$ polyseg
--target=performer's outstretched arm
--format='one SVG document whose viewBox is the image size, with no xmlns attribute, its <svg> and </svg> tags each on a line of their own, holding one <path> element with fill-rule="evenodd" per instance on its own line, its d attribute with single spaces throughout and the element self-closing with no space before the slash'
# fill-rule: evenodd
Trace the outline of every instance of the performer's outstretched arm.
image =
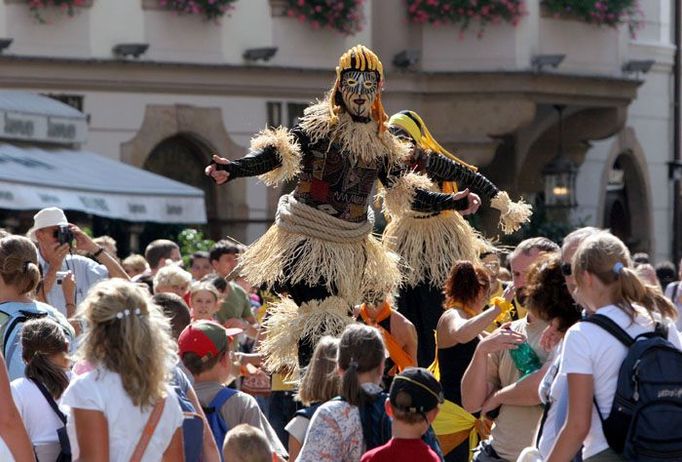
<svg viewBox="0 0 682 462">
<path fill-rule="evenodd" d="M 532 207 L 521 199 L 517 202 L 513 202 L 505 191 L 501 190 L 483 175 L 469 168 L 465 165 L 434 152 L 428 152 L 425 162 L 425 167 L 427 175 L 437 181 L 455 181 L 462 187 L 467 188 L 489 202 L 491 207 L 501 211 L 500 224 L 502 231 L 508 234 L 517 230 L 523 223 L 528 222 L 532 212 Z"/>
<path fill-rule="evenodd" d="M 229 175 L 229 180 L 244 177 L 248 177 L 260 175 L 269 172 L 283 165 L 274 146 L 267 146 L 259 150 L 251 151 L 243 158 L 224 164 L 216 164 L 216 169 L 226 171 Z"/>
<path fill-rule="evenodd" d="M 472 170 L 466 166 L 434 152 L 428 152 L 426 155 L 425 166 L 428 176 L 437 181 L 456 181 L 461 188 L 467 188 L 476 193 L 488 201 L 492 200 L 500 191 L 491 181 L 481 174 Z"/>
<path fill-rule="evenodd" d="M 406 207 L 418 212 L 433 213 L 449 210 L 467 211 L 478 207 L 478 203 L 472 204 L 472 202 L 480 202 L 479 198 L 465 190 L 455 194 L 446 194 L 428 190 L 430 180 L 424 176 L 406 172 L 403 167 L 394 167 L 390 169 L 387 167 L 379 171 L 379 179 L 387 190 L 385 198 L 391 201 L 391 197 L 396 201 L 401 203 L 401 209 Z"/>
<path fill-rule="evenodd" d="M 302 145 L 307 143 L 307 138 L 303 132 L 297 128 L 290 130 L 280 127 L 276 129 L 266 129 L 255 136 L 251 141 L 250 151 L 244 158 L 232 161 L 217 156 L 213 156 L 213 163 L 208 166 L 205 171 L 206 175 L 212 177 L 219 185 L 235 178 L 257 176 L 268 185 L 274 185 L 281 181 L 287 181 L 299 174 L 302 154 Z"/>
</svg>

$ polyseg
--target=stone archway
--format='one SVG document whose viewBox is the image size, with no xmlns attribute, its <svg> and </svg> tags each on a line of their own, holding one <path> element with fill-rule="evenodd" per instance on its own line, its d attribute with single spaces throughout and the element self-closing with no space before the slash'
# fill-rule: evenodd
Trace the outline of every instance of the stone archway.
<svg viewBox="0 0 682 462">
<path fill-rule="evenodd" d="M 614 143 L 605 164 L 602 180 L 601 194 L 597 216 L 600 221 L 596 225 L 608 228 L 613 226 L 613 232 L 627 244 L 631 251 L 651 252 L 654 247 L 652 227 L 651 190 L 650 177 L 644 152 L 636 137 L 633 129 L 628 127 L 619 134 Z M 615 184 L 614 177 L 622 177 L 622 182 Z"/>
<path fill-rule="evenodd" d="M 201 188 L 207 195 L 207 216 L 209 220 L 208 234 L 211 238 L 218 239 L 225 235 L 230 235 L 244 240 L 248 214 L 245 182 L 232 182 L 217 188 L 212 185 L 211 180 L 202 176 L 204 167 L 209 164 L 212 153 L 217 153 L 230 159 L 237 159 L 243 156 L 247 150 L 233 142 L 225 128 L 221 108 L 209 108 L 184 105 L 147 105 L 142 125 L 134 137 L 121 145 L 121 160 L 141 168 L 145 168 L 171 178 Z M 170 162 L 164 162 L 163 157 L 168 155 L 181 160 L 183 166 L 177 166 Z"/>
</svg>

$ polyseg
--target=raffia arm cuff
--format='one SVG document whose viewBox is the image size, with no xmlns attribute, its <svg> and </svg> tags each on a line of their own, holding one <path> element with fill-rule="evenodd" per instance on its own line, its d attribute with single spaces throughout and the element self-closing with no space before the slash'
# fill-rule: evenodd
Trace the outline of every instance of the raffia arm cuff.
<svg viewBox="0 0 682 462">
<path fill-rule="evenodd" d="M 269 146 L 274 147 L 281 162 L 281 166 L 267 173 L 260 175 L 259 179 L 264 182 L 267 186 L 275 186 L 279 183 L 293 179 L 300 173 L 301 153 L 301 149 L 300 145 L 295 138 L 286 128 L 279 127 L 274 129 L 268 128 L 258 133 L 251 141 L 250 147 L 252 151 L 261 150 Z"/>
<path fill-rule="evenodd" d="M 381 193 L 384 205 L 384 212 L 393 217 L 398 217 L 410 214 L 412 210 L 411 206 L 415 198 L 418 189 L 429 190 L 434 190 L 434 183 L 426 176 L 414 173 L 407 173 L 396 180 L 390 188 L 384 189 Z"/>
<path fill-rule="evenodd" d="M 521 199 L 517 202 L 513 202 L 506 191 L 500 191 L 491 201 L 491 206 L 501 212 L 499 226 L 505 234 L 511 234 L 520 228 L 524 223 L 529 222 L 532 212 L 532 206 Z"/>
</svg>

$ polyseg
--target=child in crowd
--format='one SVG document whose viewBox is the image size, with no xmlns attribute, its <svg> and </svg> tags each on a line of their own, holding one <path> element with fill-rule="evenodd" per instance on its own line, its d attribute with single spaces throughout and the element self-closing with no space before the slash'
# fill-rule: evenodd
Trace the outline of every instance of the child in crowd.
<svg viewBox="0 0 682 462">
<path fill-rule="evenodd" d="M 143 256 L 138 254 L 131 254 L 122 261 L 122 265 L 128 276 L 132 278 L 136 276 L 144 274 L 147 271 L 149 271 L 149 266 L 147 262 Z"/>
<path fill-rule="evenodd" d="M 168 376 L 177 359 L 168 321 L 157 307 L 151 303 L 144 289 L 135 284 L 119 279 L 112 279 L 98 283 L 93 287 L 80 307 L 79 315 L 89 324 L 79 346 L 78 356 L 92 365 L 94 369 L 74 379 L 64 393 L 62 403 L 69 407 L 68 427 L 74 460 L 108 460 L 112 462 L 127 462 L 137 455 L 144 461 L 183 461 L 182 431 L 183 415 L 175 394 L 168 384 Z M 145 433 L 151 435 L 149 439 L 140 438 Z"/>
<path fill-rule="evenodd" d="M 339 392 L 340 378 L 336 370 L 337 364 L 336 360 L 338 349 L 339 339 L 329 336 L 325 336 L 320 339 L 316 347 L 311 360 L 301 380 L 297 398 L 305 407 L 297 412 L 293 419 L 286 425 L 285 429 L 289 434 L 288 447 L 291 460 L 296 460 L 304 441 L 311 418 L 319 406 L 337 396 Z"/>
<path fill-rule="evenodd" d="M 198 398 L 192 384 L 192 375 L 184 366 L 183 361 L 178 361 L 177 366 L 173 369 L 171 383 L 178 397 L 178 401 L 185 415 L 183 426 L 183 437 L 186 462 L 200 460 L 204 462 L 220 461 L 219 449 L 216 444 Z M 172 336 L 176 343 L 181 333 L 191 322 L 189 309 L 182 298 L 173 293 L 161 293 L 153 296 L 152 301 L 161 308 L 164 314 L 170 321 Z M 199 429 L 203 424 L 203 430 Z"/>
<path fill-rule="evenodd" d="M 68 357 L 69 342 L 61 326 L 48 318 L 26 321 L 21 331 L 22 353 L 25 364 L 25 377 L 16 379 L 11 384 L 12 394 L 32 443 L 38 461 L 55 461 L 64 448 L 60 443 L 58 432 L 64 432 L 65 418 L 57 403 L 69 384 L 69 370 L 70 363 Z"/>
<path fill-rule="evenodd" d="M 51 306 L 34 300 L 34 292 L 39 284 L 41 277 L 38 261 L 38 251 L 36 247 L 27 237 L 12 235 L 0 239 L 0 303 L 0 327 L 2 327 L 2 350 L 6 357 L 10 381 L 22 377 L 24 372 L 24 363 L 22 359 L 22 348 L 19 335 L 23 320 L 29 317 L 38 317 L 47 316 L 54 320 L 63 327 L 70 341 L 75 338 L 75 332 L 62 313 Z"/>
<path fill-rule="evenodd" d="M 340 398 L 328 401 L 320 406 L 312 417 L 304 443 L 297 460 L 299 462 L 317 462 L 336 461 L 358 462 L 365 451 L 385 444 L 390 438 L 391 431 L 390 420 L 386 414 L 384 403 L 387 396 L 380 386 L 383 374 L 385 358 L 385 347 L 379 331 L 375 328 L 359 324 L 350 324 L 344 331 L 339 342 L 337 361 L 337 371 L 341 375 Z M 425 436 L 425 440 L 439 456 L 441 451 L 433 433 L 430 428 Z"/>
<path fill-rule="evenodd" d="M 234 462 L 270 462 L 277 461 L 277 456 L 271 450 L 267 439 L 261 430 L 247 424 L 240 424 L 233 428 L 227 433 L 223 449 L 223 457 L 225 461 Z M 290 460 L 294 461 L 293 456 Z"/>
<path fill-rule="evenodd" d="M 361 462 L 399 462 L 403 461 L 410 462 L 418 461 L 423 462 L 439 462 L 440 458 L 422 439 L 439 412 L 439 405 L 444 402 L 443 392 L 440 384 L 428 370 L 421 368 L 408 368 L 395 377 L 391 385 L 389 397 L 385 404 L 387 414 L 392 417 L 392 439 L 387 443 L 364 454 Z"/>
<path fill-rule="evenodd" d="M 262 430 L 266 436 L 273 451 L 283 458 L 287 458 L 287 452 L 252 396 L 224 386 L 233 379 L 233 363 L 231 351 L 233 336 L 240 332 L 240 329 L 226 329 L 216 322 L 208 321 L 198 321 L 187 326 L 178 339 L 180 355 L 184 364 L 194 377 L 194 387 L 200 401 L 207 413 L 208 419 L 221 419 L 229 429 L 245 422 Z M 217 445 L 222 448 L 224 435 L 217 434 L 212 426 Z M 208 409 L 220 414 L 213 417 Z"/>
<path fill-rule="evenodd" d="M 191 316 L 189 308 L 181 297 L 172 293 L 161 293 L 153 296 L 152 301 L 161 308 L 164 314 L 170 321 L 172 337 L 177 341 L 177 339 L 182 331 L 191 321 Z"/>
<path fill-rule="evenodd" d="M 214 285 L 208 282 L 199 282 L 193 284 L 190 289 L 190 299 L 191 315 L 192 321 L 207 320 L 212 321 L 219 308 L 220 294 Z"/>
<path fill-rule="evenodd" d="M 570 460 L 581 451 L 582 460 L 599 461 L 624 460 L 607 444 L 597 406 L 605 419 L 609 416 L 614 399 L 620 367 L 627 354 L 627 348 L 608 332 L 599 326 L 588 322 L 578 322 L 569 328 L 564 341 L 559 371 L 553 387 L 561 386 L 555 382 L 564 379 L 568 397 L 568 408 L 566 421 L 556 437 L 546 460 L 553 462 Z M 621 240 L 607 232 L 598 232 L 582 242 L 573 257 L 572 270 L 577 285 L 574 295 L 577 302 L 591 314 L 603 315 L 614 322 L 632 338 L 645 333 L 654 331 L 654 319 L 667 322 L 668 340 L 678 349 L 682 348 L 678 332 L 669 320 L 675 318 L 676 309 L 658 290 L 644 284 L 636 275 L 629 252 Z"/>
</svg>

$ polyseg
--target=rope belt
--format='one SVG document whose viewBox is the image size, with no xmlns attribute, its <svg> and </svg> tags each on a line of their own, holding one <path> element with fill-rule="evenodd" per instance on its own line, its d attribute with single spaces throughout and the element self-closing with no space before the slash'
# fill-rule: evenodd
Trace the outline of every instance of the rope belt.
<svg viewBox="0 0 682 462">
<path fill-rule="evenodd" d="M 291 193 L 280 198 L 275 221 L 278 226 L 287 231 L 322 240 L 339 243 L 355 243 L 364 239 L 370 234 L 373 228 L 374 218 L 372 210 L 368 209 L 368 218 L 365 222 L 353 223 L 339 219 L 296 200 Z"/>
</svg>

